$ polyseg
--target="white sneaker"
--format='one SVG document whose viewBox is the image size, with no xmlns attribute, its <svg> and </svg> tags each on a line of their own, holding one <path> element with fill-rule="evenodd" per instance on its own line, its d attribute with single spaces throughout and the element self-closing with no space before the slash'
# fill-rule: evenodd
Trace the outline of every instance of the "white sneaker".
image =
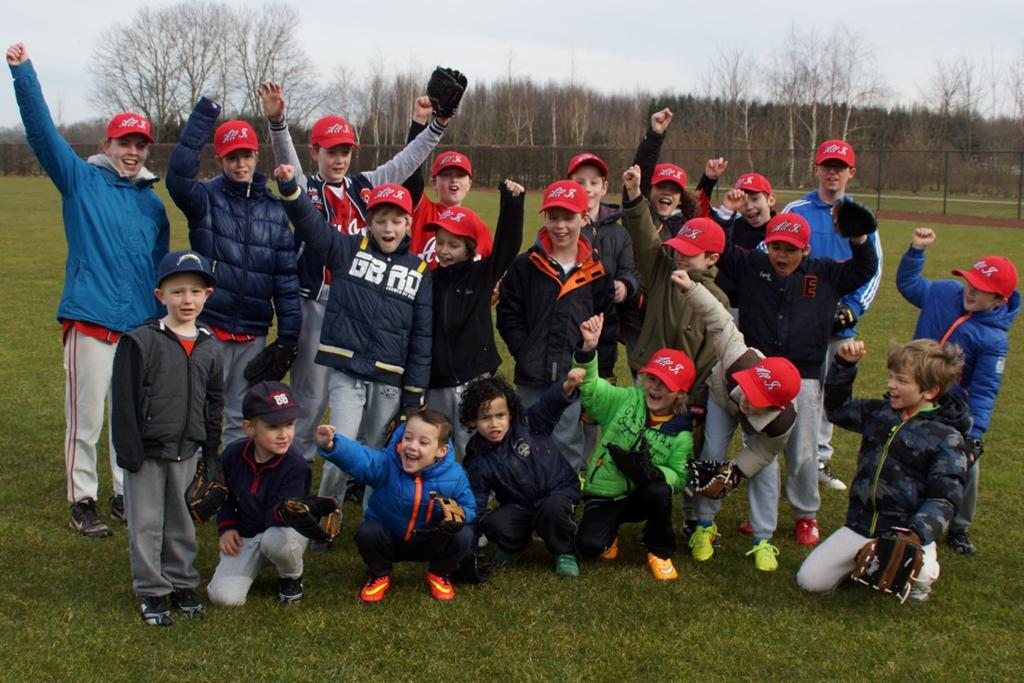
<svg viewBox="0 0 1024 683">
<path fill-rule="evenodd" d="M 828 463 L 820 463 L 818 469 L 818 477 L 819 485 L 831 489 L 839 491 L 843 491 L 847 489 L 846 484 L 832 473 Z"/>
<path fill-rule="evenodd" d="M 909 594 L 909 600 L 918 603 L 928 601 L 931 593 L 930 587 L 922 589 L 913 586 Z"/>
</svg>

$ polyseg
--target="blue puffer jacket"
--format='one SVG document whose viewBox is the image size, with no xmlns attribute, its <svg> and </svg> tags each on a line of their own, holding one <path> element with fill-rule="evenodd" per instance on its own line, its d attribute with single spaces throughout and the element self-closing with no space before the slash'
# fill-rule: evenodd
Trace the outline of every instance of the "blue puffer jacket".
<svg viewBox="0 0 1024 683">
<path fill-rule="evenodd" d="M 105 155 L 96 155 L 87 162 L 81 159 L 58 133 L 50 115 L 31 61 L 11 66 L 16 95 L 28 141 L 43 168 L 61 194 L 63 218 L 68 250 L 63 291 L 57 314 L 58 319 L 91 322 L 117 332 L 129 332 L 159 312 L 153 293 L 158 263 L 168 251 L 169 224 L 163 204 L 152 188 L 158 178 L 144 169 L 133 181 L 123 178 L 114 169 Z"/>
<path fill-rule="evenodd" d="M 277 312 L 278 338 L 284 345 L 296 346 L 301 324 L 296 258 L 293 238 L 281 201 L 268 192 L 265 175 L 255 173 L 252 183 L 239 183 L 222 175 L 204 182 L 197 180 L 203 146 L 211 137 L 220 109 L 219 105 L 203 97 L 194 109 L 171 156 L 166 183 L 172 198 L 188 219 L 191 248 L 210 259 L 218 283 L 200 318 L 203 323 L 232 333 L 265 336 Z"/>
<path fill-rule="evenodd" d="M 566 409 L 575 399 L 566 397 L 562 391 L 562 380 L 552 384 L 535 404 L 524 411 L 510 426 L 509 431 L 500 443 L 490 443 L 477 432 L 469 439 L 464 466 L 475 496 L 477 509 L 485 510 L 492 490 L 499 504 L 512 503 L 535 509 L 552 494 L 562 494 L 578 502 L 581 496 L 581 485 L 579 477 L 551 438 L 552 431 Z"/>
<path fill-rule="evenodd" d="M 384 254 L 370 235 L 342 235 L 329 225 L 312 204 L 306 193 L 298 192 L 283 203 L 299 238 L 319 254 L 332 273 L 332 281 L 315 362 L 360 377 L 403 388 L 402 405 L 420 405 L 430 379 L 432 326 L 432 284 L 430 271 L 419 257 L 409 251 L 410 240 L 407 236 L 393 253 Z"/>
<path fill-rule="evenodd" d="M 965 398 L 975 421 L 969 436 L 978 437 L 987 431 L 997 395 L 1000 387 L 1008 348 L 1007 331 L 1020 311 L 1021 299 L 1019 292 L 1015 290 L 1006 304 L 985 312 L 973 312 L 951 332 L 948 341 L 960 345 L 964 352 L 965 366 L 957 389 Z M 925 251 L 911 247 L 900 260 L 897 275 L 897 288 L 906 300 L 921 310 L 913 337 L 941 340 L 952 326 L 963 316 L 967 315 L 963 308 L 964 284 L 957 280 L 930 281 L 922 275 L 925 262 Z"/>
<path fill-rule="evenodd" d="M 377 520 L 386 526 L 396 537 L 411 541 L 417 532 L 428 531 L 437 520 L 439 513 L 430 496 L 431 491 L 454 499 L 463 507 L 467 525 L 475 520 L 476 508 L 472 491 L 465 472 L 452 456 L 455 448 L 449 439 L 448 454 L 414 475 L 406 473 L 403 469 L 398 448 L 405 430 L 405 424 L 401 424 L 385 448 L 376 451 L 337 433 L 335 437 L 333 451 L 328 452 L 318 447 L 318 454 L 354 477 L 358 481 L 374 488 L 364 518 Z"/>
</svg>

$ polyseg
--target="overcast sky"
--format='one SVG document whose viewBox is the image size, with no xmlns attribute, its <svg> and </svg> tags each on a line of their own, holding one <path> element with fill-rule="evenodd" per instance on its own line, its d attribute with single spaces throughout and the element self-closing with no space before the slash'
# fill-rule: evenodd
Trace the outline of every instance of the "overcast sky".
<svg viewBox="0 0 1024 683">
<path fill-rule="evenodd" d="M 840 21 L 870 44 L 894 100 L 906 103 L 922 99 L 936 60 L 969 56 L 987 73 L 995 68 L 1005 80 L 1005 67 L 1024 53 L 1024 36 L 1020 29 L 1024 12 L 1020 0 L 953 2 L 945 0 L 902 2 L 898 0 L 833 3 L 777 0 L 770 3 L 719 3 L 711 1 L 585 2 L 521 0 L 515 3 L 453 0 L 438 2 L 303 2 L 290 3 L 305 14 L 299 36 L 324 77 L 339 64 L 349 67 L 358 78 L 371 60 L 382 60 L 387 69 L 398 72 L 413 68 L 425 73 L 436 63 L 460 68 L 473 80 L 504 76 L 511 50 L 513 75 L 568 81 L 573 71 L 576 80 L 605 91 L 633 92 L 637 90 L 695 92 L 700 88 L 700 76 L 715 53 L 741 50 L 764 65 L 794 24 L 800 32 L 815 28 L 827 35 Z M 90 79 L 87 68 L 97 34 L 117 21 L 126 22 L 138 5 L 117 0 L 50 1 L 5 3 L 2 44 L 25 42 L 55 117 L 66 123 L 99 115 L 88 102 Z M 20 121 L 12 89 L 0 98 L 0 127 Z M 167 0 L 145 0 L 148 6 L 175 4 Z M 255 4 L 228 0 L 237 7 Z"/>
</svg>

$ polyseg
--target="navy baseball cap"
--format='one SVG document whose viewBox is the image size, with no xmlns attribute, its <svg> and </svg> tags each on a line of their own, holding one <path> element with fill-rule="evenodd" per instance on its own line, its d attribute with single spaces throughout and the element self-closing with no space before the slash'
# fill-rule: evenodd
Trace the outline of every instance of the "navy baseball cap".
<svg viewBox="0 0 1024 683">
<path fill-rule="evenodd" d="M 184 273 L 199 273 L 211 288 L 216 284 L 216 278 L 213 274 L 207 259 L 192 250 L 181 250 L 168 253 L 163 257 L 158 267 L 157 280 L 158 287 L 168 276 Z"/>
<path fill-rule="evenodd" d="M 243 400 L 242 412 L 245 420 L 259 419 L 271 426 L 275 426 L 305 415 L 305 411 L 300 405 L 290 387 L 282 382 L 265 381 L 256 384 L 249 389 Z"/>
</svg>

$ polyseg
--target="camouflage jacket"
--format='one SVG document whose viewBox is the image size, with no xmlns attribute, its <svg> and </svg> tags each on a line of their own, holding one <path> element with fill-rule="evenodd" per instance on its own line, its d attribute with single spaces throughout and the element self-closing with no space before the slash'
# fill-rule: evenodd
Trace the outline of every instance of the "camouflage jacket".
<svg viewBox="0 0 1024 683">
<path fill-rule="evenodd" d="M 852 388 L 858 367 L 836 358 L 829 372 L 825 387 L 825 405 L 829 420 L 836 425 L 862 434 L 856 474 L 851 484 L 846 526 L 865 536 L 876 537 L 893 527 L 906 527 L 917 533 L 925 545 L 936 540 L 944 534 L 962 500 L 967 464 L 963 435 L 969 432 L 972 421 L 963 400 L 949 395 L 942 396 L 935 408 L 920 411 L 905 421 L 900 411 L 894 410 L 887 399 L 857 399 L 852 397 Z"/>
</svg>

